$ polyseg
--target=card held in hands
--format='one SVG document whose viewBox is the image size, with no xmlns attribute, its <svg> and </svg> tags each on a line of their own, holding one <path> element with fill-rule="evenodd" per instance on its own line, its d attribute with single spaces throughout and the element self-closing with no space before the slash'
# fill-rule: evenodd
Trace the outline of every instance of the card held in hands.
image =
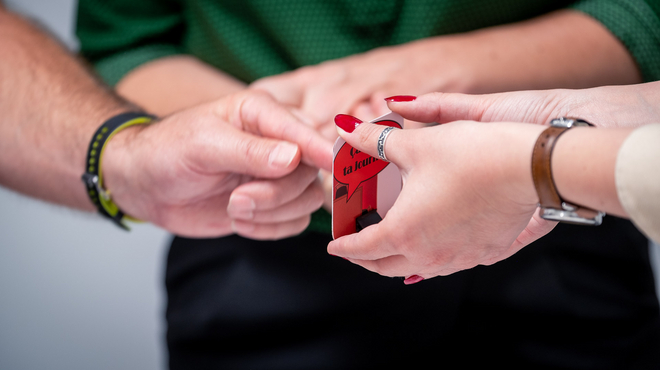
<svg viewBox="0 0 660 370">
<path fill-rule="evenodd" d="M 384 218 L 400 193 L 402 186 L 402 181 L 400 171 L 396 165 L 371 156 L 354 148 L 339 137 L 333 146 L 333 195 L 332 218 L 332 234 L 335 239 L 358 231 Z M 399 128 L 403 128 L 403 118 L 398 114 L 392 112 L 371 121 L 371 123 Z"/>
</svg>

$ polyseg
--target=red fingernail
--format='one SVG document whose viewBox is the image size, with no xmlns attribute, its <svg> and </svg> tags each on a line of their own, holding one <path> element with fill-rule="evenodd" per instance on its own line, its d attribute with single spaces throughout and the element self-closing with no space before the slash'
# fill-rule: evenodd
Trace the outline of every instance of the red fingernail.
<svg viewBox="0 0 660 370">
<path fill-rule="evenodd" d="M 407 95 L 398 95 L 396 96 L 392 96 L 384 99 L 385 101 L 390 102 L 410 102 L 416 100 L 416 98 L 415 96 Z"/>
<path fill-rule="evenodd" d="M 408 277 L 404 280 L 404 284 L 407 285 L 409 285 L 417 283 L 423 280 L 424 280 L 424 278 L 417 275 L 413 275 Z"/>
<path fill-rule="evenodd" d="M 358 125 L 362 123 L 362 121 L 352 116 L 343 114 L 338 114 L 334 120 L 336 125 L 348 133 L 352 133 Z"/>
</svg>

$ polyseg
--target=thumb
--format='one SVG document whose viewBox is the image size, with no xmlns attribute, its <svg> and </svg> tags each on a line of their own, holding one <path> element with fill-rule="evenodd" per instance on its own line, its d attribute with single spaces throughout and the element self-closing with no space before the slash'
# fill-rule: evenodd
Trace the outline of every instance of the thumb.
<svg viewBox="0 0 660 370">
<path fill-rule="evenodd" d="M 358 232 L 340 237 L 332 241 L 328 245 L 327 250 L 328 254 L 341 257 L 360 260 L 376 260 L 398 254 L 397 247 L 388 231 L 392 229 L 387 220 L 387 215 L 386 218 L 378 224 L 372 225 Z"/>
<path fill-rule="evenodd" d="M 301 159 L 301 151 L 297 145 L 286 141 L 257 136 L 231 128 L 226 131 L 222 140 L 212 143 L 210 148 L 197 150 L 197 158 L 201 166 L 211 171 L 231 172 L 266 178 L 275 178 L 283 176 L 295 170 Z"/>
<path fill-rule="evenodd" d="M 244 94 L 236 94 L 234 104 L 230 104 L 230 110 L 238 110 L 240 126 L 244 131 L 254 133 L 260 136 L 273 138 L 297 144 L 301 151 L 305 163 L 314 167 L 330 170 L 332 159 L 332 142 L 324 138 L 314 129 L 301 121 L 285 107 L 278 103 L 266 94 L 255 92 L 248 92 Z"/>
<path fill-rule="evenodd" d="M 385 130 L 391 130 L 388 126 L 379 125 L 370 123 L 363 122 L 357 118 L 349 115 L 340 114 L 335 117 L 335 123 L 337 126 L 339 135 L 351 146 L 376 158 L 380 157 L 378 151 L 378 143 L 379 139 Z M 405 144 L 409 134 L 398 128 L 393 128 L 387 135 L 384 145 L 384 153 L 388 161 L 400 165 L 406 153 Z"/>
</svg>

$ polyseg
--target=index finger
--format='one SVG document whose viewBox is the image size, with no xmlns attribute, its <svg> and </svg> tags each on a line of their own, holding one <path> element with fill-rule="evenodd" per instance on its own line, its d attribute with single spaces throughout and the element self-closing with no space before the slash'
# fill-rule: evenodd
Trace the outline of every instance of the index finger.
<svg viewBox="0 0 660 370">
<path fill-rule="evenodd" d="M 549 91 L 524 91 L 477 95 L 454 93 L 441 93 L 437 92 L 422 95 L 412 100 L 404 100 L 398 101 L 393 97 L 386 99 L 388 107 L 393 111 L 410 120 L 427 123 L 445 123 L 462 120 L 467 120 L 483 122 L 492 122 L 507 121 L 537 123 L 546 123 L 549 117 L 557 114 L 556 110 L 559 93 L 553 89 Z"/>
</svg>

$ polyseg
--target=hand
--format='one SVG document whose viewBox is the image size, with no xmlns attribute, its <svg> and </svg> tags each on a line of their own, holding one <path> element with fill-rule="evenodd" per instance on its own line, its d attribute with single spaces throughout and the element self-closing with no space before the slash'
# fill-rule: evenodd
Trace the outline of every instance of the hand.
<svg viewBox="0 0 660 370">
<path fill-rule="evenodd" d="M 232 230 L 238 234 L 255 239 L 278 239 L 296 234 L 303 231 L 309 223 L 311 214 L 322 206 L 324 201 L 324 191 L 318 176 L 319 169 L 302 164 L 293 173 L 278 179 L 271 180 L 259 179 L 240 185 L 232 192 L 227 209 L 229 215 L 232 219 Z"/>
<path fill-rule="evenodd" d="M 389 112 L 382 99 L 401 91 L 417 94 L 438 90 L 463 91 L 468 87 L 461 84 L 468 81 L 463 70 L 465 62 L 460 59 L 461 54 L 453 51 L 458 45 L 453 38 L 444 37 L 410 43 L 401 46 L 381 48 L 365 53 L 330 61 L 314 66 L 304 67 L 295 71 L 261 79 L 250 85 L 251 89 L 267 91 L 280 102 L 290 107 L 291 111 L 304 122 L 318 130 L 323 136 L 332 141 L 338 137 L 332 120 L 337 112 L 347 112 L 357 116 L 375 118 Z M 324 208 L 330 212 L 332 208 L 332 176 L 327 172 L 322 174 L 325 197 Z M 442 71 L 431 76 L 428 72 L 436 68 L 439 55 L 443 56 Z M 414 126 L 416 122 L 406 122 L 407 127 Z"/>
<path fill-rule="evenodd" d="M 485 124 L 474 122 L 455 122 L 446 125 L 412 130 L 395 130 L 389 135 L 386 145 L 386 156 L 400 168 L 403 176 L 403 188 L 394 205 L 380 223 L 368 227 L 358 233 L 339 238 L 328 245 L 328 253 L 346 258 L 355 263 L 382 275 L 412 277 L 407 281 L 449 274 L 481 264 L 491 264 L 510 256 L 528 244 L 549 232 L 556 225 L 538 217 L 537 206 L 538 199 L 533 185 L 530 168 L 532 148 L 543 127 L 535 125 L 510 123 Z M 340 130 L 341 136 L 355 148 L 376 156 L 377 139 L 383 127 L 362 122 L 351 134 Z"/>
<path fill-rule="evenodd" d="M 220 100 L 172 115 L 150 126 L 130 128 L 121 132 L 109 143 L 103 158 L 105 184 L 118 206 L 131 216 L 154 223 L 176 234 L 193 237 L 209 237 L 225 235 L 236 232 L 246 236 L 264 239 L 285 237 L 302 232 L 309 221 L 309 213 L 320 206 L 322 197 L 313 167 L 329 169 L 332 157 L 331 144 L 273 100 L 267 94 L 245 91 Z M 253 209 L 253 217 L 248 221 L 237 222 L 233 230 L 231 214 L 246 218 L 238 212 L 247 199 Z M 246 227 L 246 223 L 254 224 L 253 228 Z"/>
<path fill-rule="evenodd" d="M 460 50 L 460 46 L 453 37 L 439 37 L 405 44 L 400 46 L 379 48 L 365 53 L 325 62 L 318 65 L 301 68 L 291 72 L 262 79 L 253 83 L 249 88 L 267 91 L 280 102 L 302 111 L 326 138 L 334 140 L 337 136 L 332 119 L 339 112 L 344 112 L 369 119 L 375 118 L 388 112 L 382 99 L 396 93 L 418 94 L 441 90 L 446 91 L 466 91 L 468 78 L 464 70 L 466 63 Z"/>
<path fill-rule="evenodd" d="M 555 90 L 526 91 L 479 95 L 472 95 L 445 93 L 435 93 L 422 96 L 411 102 L 388 102 L 389 108 L 410 119 L 426 122 L 445 123 L 458 120 L 472 120 L 484 122 L 494 122 L 509 121 L 548 124 L 551 119 L 566 116 L 582 118 L 599 127 L 637 127 L 644 124 L 657 122 L 660 115 L 660 81 L 638 85 L 622 86 L 611 86 L 580 90 L 559 89 Z"/>
</svg>

